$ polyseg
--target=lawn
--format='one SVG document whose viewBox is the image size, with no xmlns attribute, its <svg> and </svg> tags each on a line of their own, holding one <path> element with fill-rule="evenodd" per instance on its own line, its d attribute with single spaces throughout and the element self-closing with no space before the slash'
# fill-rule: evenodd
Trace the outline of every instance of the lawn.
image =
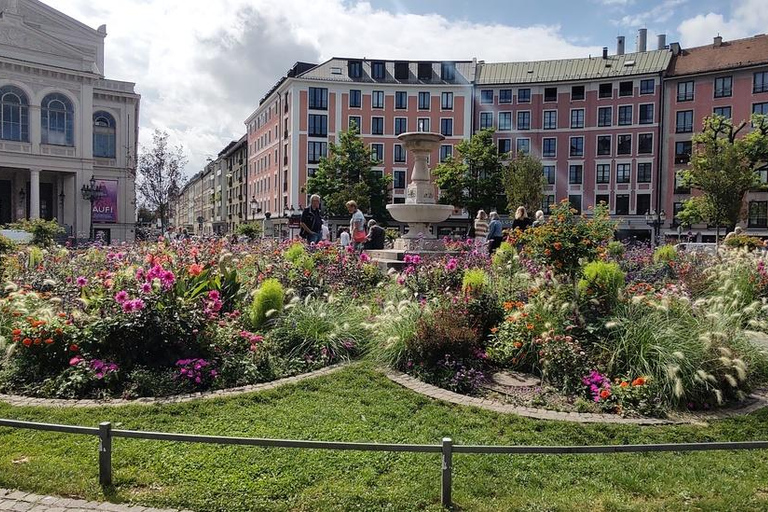
<svg viewBox="0 0 768 512">
<path fill-rule="evenodd" d="M 201 445 L 116 439 L 113 446 L 114 486 L 104 496 L 97 483 L 97 442 L 95 438 L 0 428 L 0 486 L 34 492 L 209 511 L 283 510 L 439 510 L 439 459 L 438 455 L 340 452 Z M 702 426 L 645 427 L 544 422 L 432 401 L 394 384 L 365 362 L 333 374 L 271 391 L 227 399 L 214 399 L 175 405 L 88 409 L 16 408 L 0 404 L 0 417 L 94 426 L 100 421 L 111 421 L 117 428 L 220 435 L 392 443 L 438 443 L 443 436 L 451 436 L 456 443 L 491 444 L 608 444 L 768 439 L 768 411 Z M 768 510 L 768 455 L 763 451 L 680 454 L 561 456 L 454 455 L 454 502 L 462 510 L 644 510 Z"/>
</svg>

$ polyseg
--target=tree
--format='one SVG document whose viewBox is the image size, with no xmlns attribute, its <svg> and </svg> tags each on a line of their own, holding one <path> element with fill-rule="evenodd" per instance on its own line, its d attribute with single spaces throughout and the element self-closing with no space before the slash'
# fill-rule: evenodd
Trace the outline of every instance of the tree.
<svg viewBox="0 0 768 512">
<path fill-rule="evenodd" d="M 171 209 L 171 205 L 179 193 L 183 168 L 186 163 L 186 158 L 181 145 L 173 148 L 169 146 L 169 134 L 155 129 L 152 147 L 142 153 L 139 157 L 137 172 L 137 188 L 143 206 L 152 211 L 160 218 L 163 232 L 167 229 Z"/>
<path fill-rule="evenodd" d="M 744 120 L 737 127 L 728 119 L 717 115 L 704 119 L 703 131 L 692 138 L 695 148 L 691 157 L 690 167 L 680 172 L 683 183 L 703 193 L 685 202 L 681 216 L 688 223 L 705 221 L 716 226 L 716 241 L 719 242 L 719 231 L 721 226 L 735 226 L 743 216 L 743 203 L 745 194 L 759 185 L 759 181 L 756 170 L 768 162 L 768 117 L 761 115 L 752 115 L 752 130 L 744 136 L 739 137 L 740 132 L 748 125 Z"/>
<path fill-rule="evenodd" d="M 481 209 L 506 212 L 507 202 L 504 192 L 504 183 L 502 158 L 493 139 L 494 130 L 481 130 L 473 135 L 469 140 L 463 140 L 455 146 L 456 157 L 450 157 L 433 170 L 436 182 L 440 189 L 440 202 L 459 208 L 466 208 L 471 218 Z"/>
<path fill-rule="evenodd" d="M 530 212 L 538 210 L 542 204 L 545 181 L 543 174 L 543 165 L 539 159 L 529 154 L 519 152 L 514 160 L 504 168 L 504 179 L 509 211 L 512 211 L 522 205 Z"/>
<path fill-rule="evenodd" d="M 350 200 L 354 200 L 361 211 L 369 213 L 379 220 L 385 221 L 388 217 L 387 206 L 391 176 L 385 176 L 372 169 L 381 162 L 372 159 L 372 152 L 362 140 L 357 129 L 354 127 L 340 134 L 338 144 L 330 143 L 328 158 L 322 158 L 315 174 L 307 180 L 306 192 L 321 195 L 325 211 L 332 216 L 343 216 L 348 214 L 345 204 Z"/>
</svg>

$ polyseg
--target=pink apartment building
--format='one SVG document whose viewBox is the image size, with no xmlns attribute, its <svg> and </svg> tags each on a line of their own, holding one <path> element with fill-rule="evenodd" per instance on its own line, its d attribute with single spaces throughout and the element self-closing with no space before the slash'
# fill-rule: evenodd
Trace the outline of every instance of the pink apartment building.
<svg viewBox="0 0 768 512">
<path fill-rule="evenodd" d="M 692 134 L 701 130 L 704 118 L 715 113 L 732 119 L 735 124 L 749 120 L 752 113 L 768 114 L 768 35 L 759 36 L 726 42 L 718 35 L 710 45 L 687 49 L 673 43 L 671 49 L 673 57 L 664 82 L 664 143 L 662 149 L 665 172 L 661 193 L 664 200 L 662 207 L 670 214 L 668 228 L 678 227 L 674 217 L 680 210 L 684 200 L 690 197 L 691 191 L 682 187 L 677 178 L 677 171 L 685 168 L 690 160 Z M 747 195 L 747 220 L 743 224 L 755 236 L 768 236 L 768 193 L 755 191 Z M 704 240 L 714 239 L 715 229 L 703 225 L 691 227 L 691 231 L 702 236 Z M 763 184 L 768 180 L 768 166 L 759 172 Z M 668 234 L 676 234 L 677 230 L 669 229 Z"/>
</svg>

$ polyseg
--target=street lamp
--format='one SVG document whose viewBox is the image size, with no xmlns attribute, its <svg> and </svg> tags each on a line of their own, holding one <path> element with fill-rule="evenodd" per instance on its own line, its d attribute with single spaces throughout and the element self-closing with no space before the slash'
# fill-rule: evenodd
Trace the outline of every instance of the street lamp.
<svg viewBox="0 0 768 512">
<path fill-rule="evenodd" d="M 90 235 L 91 239 L 95 238 L 94 234 L 95 232 L 93 222 L 93 206 L 96 201 L 106 196 L 106 187 L 102 184 L 97 184 L 93 174 L 88 184 L 84 184 L 81 189 L 83 199 L 90 202 Z"/>
<path fill-rule="evenodd" d="M 654 209 L 649 212 L 646 212 L 645 217 L 646 223 L 652 228 L 653 232 L 653 236 L 652 245 L 658 245 L 660 238 L 660 230 L 664 225 L 666 221 L 666 214 L 663 209 L 657 214 Z"/>
</svg>

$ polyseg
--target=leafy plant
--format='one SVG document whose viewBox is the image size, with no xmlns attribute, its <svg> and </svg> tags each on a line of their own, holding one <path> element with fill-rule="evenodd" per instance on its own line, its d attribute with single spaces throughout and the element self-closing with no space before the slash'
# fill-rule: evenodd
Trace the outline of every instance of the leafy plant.
<svg viewBox="0 0 768 512">
<path fill-rule="evenodd" d="M 745 248 L 750 251 L 764 247 L 763 241 L 759 238 L 750 236 L 743 234 L 735 234 L 727 236 L 724 242 L 724 246 L 731 248 Z"/>
<path fill-rule="evenodd" d="M 464 293 L 471 294 L 477 294 L 482 293 L 484 289 L 488 286 L 488 275 L 485 270 L 476 268 L 465 270 L 462 282 L 462 289 Z"/>
<path fill-rule="evenodd" d="M 284 304 L 285 294 L 282 284 L 276 279 L 267 279 L 261 283 L 252 301 L 250 311 L 250 321 L 252 326 L 257 329 L 263 327 L 276 314 L 281 312 Z"/>
<path fill-rule="evenodd" d="M 237 225 L 236 234 L 242 236 L 246 236 L 251 240 L 255 240 L 261 236 L 262 232 L 262 227 L 260 223 L 256 222 L 248 222 Z"/>
<path fill-rule="evenodd" d="M 655 248 L 653 255 L 653 259 L 654 263 L 669 263 L 675 261 L 678 257 L 678 253 L 676 249 L 673 245 L 663 245 Z"/>
<path fill-rule="evenodd" d="M 606 246 L 607 253 L 611 256 L 615 258 L 619 259 L 623 257 L 626 251 L 626 247 L 622 242 L 616 241 L 610 241 Z"/>
<path fill-rule="evenodd" d="M 58 221 L 39 219 L 21 221 L 11 225 L 11 227 L 28 232 L 32 235 L 32 244 L 39 247 L 48 247 L 52 245 L 56 237 L 64 232 L 64 228 L 56 222 Z"/>
<path fill-rule="evenodd" d="M 589 300 L 595 300 L 607 307 L 612 307 L 618 300 L 619 292 L 623 287 L 625 283 L 625 275 L 617 263 L 600 261 L 595 261 L 586 264 L 582 272 L 582 277 L 578 283 L 578 288 L 580 295 Z"/>
</svg>

